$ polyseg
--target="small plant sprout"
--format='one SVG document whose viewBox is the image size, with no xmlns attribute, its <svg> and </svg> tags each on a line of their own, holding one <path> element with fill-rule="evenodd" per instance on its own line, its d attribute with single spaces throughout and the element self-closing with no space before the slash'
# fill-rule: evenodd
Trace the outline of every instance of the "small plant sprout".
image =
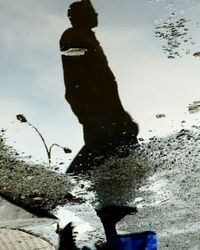
<svg viewBox="0 0 200 250">
<path fill-rule="evenodd" d="M 58 144 L 54 143 L 49 147 L 47 145 L 44 138 L 38 129 L 33 125 L 29 122 L 28 121 L 24 115 L 23 114 L 19 114 L 17 115 L 16 116 L 17 120 L 18 120 L 22 123 L 26 123 L 34 129 L 40 137 L 42 141 L 46 151 L 48 158 L 49 168 L 51 165 L 51 158 L 52 148 L 54 147 L 58 147 L 62 149 L 63 149 L 64 153 L 70 153 L 72 152 L 71 149 L 67 148 L 68 147 L 63 147 Z"/>
</svg>

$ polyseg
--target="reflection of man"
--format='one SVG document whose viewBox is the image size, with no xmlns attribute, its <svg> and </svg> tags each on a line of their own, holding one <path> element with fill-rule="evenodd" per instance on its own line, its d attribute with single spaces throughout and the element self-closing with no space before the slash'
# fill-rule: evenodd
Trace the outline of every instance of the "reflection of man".
<svg viewBox="0 0 200 250">
<path fill-rule="evenodd" d="M 112 145 L 112 147 L 127 144 L 132 144 L 137 142 L 136 136 L 138 132 L 138 128 L 137 124 L 133 122 L 130 116 L 123 109 L 118 93 L 117 84 L 114 76 L 108 65 L 106 57 L 94 33 L 91 29 L 98 25 L 97 14 L 94 9 L 89 0 L 82 0 L 82 1 L 71 4 L 67 13 L 73 27 L 66 30 L 61 37 L 60 42 L 60 48 L 62 52 L 62 59 L 64 74 L 64 78 L 66 90 L 65 97 L 70 104 L 73 111 L 78 118 L 80 123 L 83 125 L 85 146 L 91 149 L 99 149 L 106 145 Z"/>
<path fill-rule="evenodd" d="M 116 225 L 119 221 L 127 215 L 135 214 L 137 211 L 137 209 L 132 207 L 111 205 L 106 207 L 105 207 L 96 212 L 100 219 L 104 228 L 105 233 L 107 242 L 100 245 L 96 245 L 95 249 L 102 250 L 142 250 L 146 249 L 151 250 L 157 250 L 157 237 L 155 232 L 151 231 L 147 231 L 139 233 L 117 234 Z M 73 230 L 74 229 L 72 223 L 69 223 L 64 229 L 58 230 L 59 236 L 59 250 L 79 250 L 76 245 Z M 90 248 L 84 246 L 81 250 L 90 250 Z"/>
</svg>

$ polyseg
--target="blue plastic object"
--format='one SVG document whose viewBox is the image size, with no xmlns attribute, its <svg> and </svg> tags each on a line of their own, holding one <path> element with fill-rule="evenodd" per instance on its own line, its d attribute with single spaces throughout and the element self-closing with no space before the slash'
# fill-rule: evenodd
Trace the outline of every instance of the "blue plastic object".
<svg viewBox="0 0 200 250">
<path fill-rule="evenodd" d="M 122 235 L 113 235 L 111 240 L 110 245 L 113 248 L 111 249 L 122 250 L 157 250 L 157 237 L 155 232 L 151 231 L 145 231 L 147 232 L 134 233 Z"/>
</svg>

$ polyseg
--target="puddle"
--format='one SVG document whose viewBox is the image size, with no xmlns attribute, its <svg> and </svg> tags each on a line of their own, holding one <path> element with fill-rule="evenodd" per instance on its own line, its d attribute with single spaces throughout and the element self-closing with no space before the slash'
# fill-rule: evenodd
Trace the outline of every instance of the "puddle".
<svg viewBox="0 0 200 250">
<path fill-rule="evenodd" d="M 140 139 L 141 146 L 125 159 L 112 159 L 103 166 L 91 172 L 89 177 L 76 177 L 72 182 L 63 176 L 52 176 L 51 172 L 41 168 L 33 168 L 22 161 L 9 158 L 4 161 L 7 167 L 1 167 L 1 189 L 7 193 L 19 198 L 20 202 L 32 203 L 36 207 L 45 205 L 45 200 L 52 199 L 52 203 L 46 202 L 47 209 L 51 209 L 68 192 L 81 200 L 73 200 L 67 205 L 59 206 L 53 212 L 59 219 L 60 228 L 72 221 L 76 224 L 79 239 L 85 243 L 104 239 L 104 232 L 94 210 L 112 203 L 137 206 L 139 212 L 133 216 L 127 216 L 119 226 L 119 230 L 133 232 L 153 229 L 159 233 L 161 249 L 184 249 L 199 248 L 199 190 L 200 170 L 199 147 L 200 129 L 198 113 L 200 109 L 199 99 L 200 87 L 199 60 L 200 52 L 199 43 L 200 37 L 199 0 L 167 0 L 113 1 L 93 1 L 100 18 L 99 26 L 96 35 L 102 44 L 110 65 L 117 79 L 124 105 L 140 126 L 140 136 L 149 140 Z M 83 143 L 81 127 L 64 98 L 63 80 L 61 71 L 60 52 L 58 48 L 59 38 L 65 26 L 66 10 L 66 2 L 63 1 L 41 5 L 40 11 L 30 18 L 27 26 L 27 12 L 38 8 L 34 0 L 24 1 L 22 9 L 14 3 L 10 5 L 8 1 L 3 4 L 5 9 L 1 30 L 2 38 L 2 50 L 3 67 L 1 95 L 1 123 L 8 131 L 9 143 L 27 155 L 27 161 L 37 156 L 47 162 L 44 148 L 35 134 L 21 124 L 11 123 L 20 112 L 24 113 L 39 129 L 50 146 L 54 142 L 74 149 L 68 160 L 61 149 L 52 152 L 52 165 L 63 173 Z M 72 48 L 61 53 L 73 57 L 83 56 L 87 51 L 83 48 Z M 12 13 L 8 22 L 6 13 Z M 2 149 L 2 162 L 6 153 Z M 28 26 L 32 33 L 26 32 Z M 10 46 L 15 39 L 15 46 Z M 15 67 L 10 67 L 11 61 Z M 167 134 L 171 136 L 159 137 Z M 19 23 L 15 22 L 17 16 Z M 76 88 L 81 89 L 77 83 Z M 180 132 L 174 133 L 180 128 Z M 154 137 L 149 138 L 153 133 Z"/>
</svg>

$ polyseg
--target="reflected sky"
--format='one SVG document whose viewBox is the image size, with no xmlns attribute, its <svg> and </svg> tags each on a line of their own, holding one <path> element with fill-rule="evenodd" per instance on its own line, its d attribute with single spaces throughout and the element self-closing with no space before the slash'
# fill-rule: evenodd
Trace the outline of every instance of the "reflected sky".
<svg viewBox="0 0 200 250">
<path fill-rule="evenodd" d="M 196 0 L 176 0 L 172 1 L 162 0 L 128 0 L 124 1 L 118 0 L 92 0 L 94 6 L 99 15 L 99 26 L 95 29 L 96 35 L 100 42 L 109 61 L 110 66 L 117 79 L 121 99 L 125 108 L 140 125 L 140 136 L 146 138 L 153 135 L 169 133 L 183 125 L 182 120 L 186 120 L 186 127 L 197 122 L 199 114 L 189 114 L 187 107 L 194 101 L 200 100 L 199 70 L 200 62 L 200 57 L 192 54 L 200 52 L 200 2 Z M 82 129 L 64 98 L 64 84 L 59 45 L 59 40 L 63 31 L 70 26 L 66 13 L 69 5 L 74 1 L 59 0 L 61 1 L 44 0 L 39 3 L 33 0 L 20 0 L 12 2 L 0 0 L 1 6 L 1 33 L 0 46 L 1 58 L 0 63 L 1 85 L 0 98 L 1 102 L 0 109 L 1 114 L 0 119 L 0 126 L 7 129 L 8 142 L 20 151 L 24 151 L 28 155 L 33 155 L 34 159 L 46 159 L 45 151 L 38 136 L 29 128 L 23 124 L 19 124 L 14 117 L 19 113 L 23 113 L 41 132 L 46 139 L 48 144 L 55 142 L 71 148 L 74 153 L 66 156 L 58 149 L 53 160 L 66 161 L 67 165 L 83 144 Z M 164 113 L 166 118 L 157 119 L 154 115 Z M 184 27 L 178 24 L 183 19 Z M 178 43 L 178 47 L 173 45 Z M 168 58 L 171 54 L 173 58 Z"/>
</svg>

